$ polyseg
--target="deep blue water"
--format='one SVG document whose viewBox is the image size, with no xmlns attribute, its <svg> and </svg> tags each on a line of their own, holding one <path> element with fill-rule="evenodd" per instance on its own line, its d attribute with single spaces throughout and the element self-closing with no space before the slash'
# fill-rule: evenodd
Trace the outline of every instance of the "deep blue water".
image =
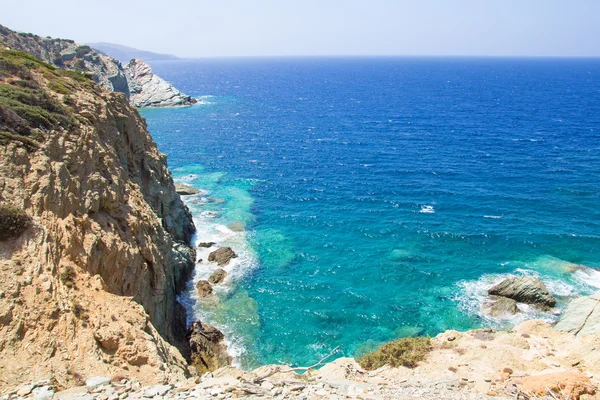
<svg viewBox="0 0 600 400">
<path fill-rule="evenodd" d="M 553 313 L 542 314 L 529 310 L 513 320 L 492 320 L 479 311 L 486 287 L 510 274 L 537 274 L 564 305 L 572 295 L 589 293 L 600 288 L 600 233 L 600 59 L 292 58 L 288 59 L 225 59 L 152 63 L 154 71 L 188 94 L 204 98 L 208 103 L 188 108 L 141 111 L 160 150 L 166 154 L 176 179 L 206 190 L 206 194 L 186 198 L 199 228 L 198 241 L 213 240 L 232 247 L 241 256 L 227 268 L 231 276 L 217 291 L 217 301 L 197 301 L 192 288 L 184 299 L 200 318 L 224 330 L 238 362 L 247 367 L 276 362 L 309 365 L 339 345 L 346 355 L 356 355 L 384 341 L 412 334 L 435 334 L 447 329 L 466 329 L 482 326 L 504 327 L 526 317 L 557 318 Z M 216 267 L 204 261 L 198 265 L 196 280 L 204 278 Z"/>
</svg>

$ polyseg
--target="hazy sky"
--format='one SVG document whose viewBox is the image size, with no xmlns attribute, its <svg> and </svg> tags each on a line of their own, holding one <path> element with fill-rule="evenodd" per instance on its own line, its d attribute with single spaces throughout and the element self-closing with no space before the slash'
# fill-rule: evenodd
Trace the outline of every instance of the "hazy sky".
<svg viewBox="0 0 600 400">
<path fill-rule="evenodd" d="M 74 39 L 81 42 L 112 42 L 152 51 L 171 53 L 186 57 L 238 56 L 256 55 L 519 55 L 542 56 L 600 56 L 600 0 L 291 0 L 172 0 L 168 1 L 108 0 L 99 1 L 79 0 L 3 0 L 0 23 L 12 29 L 41 35 Z"/>
</svg>

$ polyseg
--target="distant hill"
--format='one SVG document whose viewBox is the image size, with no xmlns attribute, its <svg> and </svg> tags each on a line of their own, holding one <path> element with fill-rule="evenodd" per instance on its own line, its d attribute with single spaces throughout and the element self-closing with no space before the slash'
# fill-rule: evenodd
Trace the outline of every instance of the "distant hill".
<svg viewBox="0 0 600 400">
<path fill-rule="evenodd" d="M 127 64 L 130 60 L 135 58 L 140 59 L 146 62 L 164 60 L 175 60 L 179 58 L 174 55 L 168 54 L 163 54 L 146 51 L 141 50 L 117 44 L 101 42 L 99 43 L 89 43 L 89 46 L 121 61 L 122 63 Z"/>
</svg>

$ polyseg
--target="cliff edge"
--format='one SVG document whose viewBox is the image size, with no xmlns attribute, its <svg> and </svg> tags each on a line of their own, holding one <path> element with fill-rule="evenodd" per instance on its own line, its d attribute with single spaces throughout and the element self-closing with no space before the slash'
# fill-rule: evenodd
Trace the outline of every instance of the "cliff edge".
<svg viewBox="0 0 600 400">
<path fill-rule="evenodd" d="M 153 73 L 148 65 L 139 60 L 132 60 L 129 65 L 124 68 L 118 60 L 84 44 L 80 44 L 68 39 L 45 38 L 29 33 L 18 33 L 0 25 L 0 41 L 10 48 L 28 53 L 39 59 L 60 69 L 88 73 L 96 83 L 108 90 L 123 93 L 127 99 L 131 99 L 132 106 L 141 107 L 159 107 L 188 106 L 197 103 L 196 99 L 182 93 L 172 85 Z"/>
<path fill-rule="evenodd" d="M 194 227 L 190 213 L 176 192 L 164 155 L 159 152 L 147 131 L 145 122 L 122 94 L 105 91 L 84 74 L 56 68 L 20 51 L 10 50 L 0 41 L 0 230 L 0 375 L 5 383 L 53 377 L 56 387 L 69 387 L 81 384 L 83 377 L 98 375 L 127 375 L 148 383 L 182 379 L 194 373 L 174 345 L 187 352 L 185 310 L 175 297 L 184 287 L 194 266 L 194 250 L 188 246 Z"/>
</svg>

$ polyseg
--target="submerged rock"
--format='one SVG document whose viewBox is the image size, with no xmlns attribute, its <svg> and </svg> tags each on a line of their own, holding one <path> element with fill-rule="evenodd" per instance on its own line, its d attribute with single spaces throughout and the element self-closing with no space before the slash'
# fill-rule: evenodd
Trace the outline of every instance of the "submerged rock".
<svg viewBox="0 0 600 400">
<path fill-rule="evenodd" d="M 556 330 L 572 333 L 576 335 L 583 334 L 594 334 L 600 331 L 600 290 L 594 294 L 587 297 L 583 297 L 572 300 L 562 318 L 555 327 Z"/>
<path fill-rule="evenodd" d="M 192 195 L 201 193 L 201 190 L 195 188 L 191 186 L 183 184 L 175 184 L 175 190 L 178 194 L 183 195 Z"/>
<path fill-rule="evenodd" d="M 172 85 L 156 75 L 153 72 L 149 65 L 138 59 L 132 59 L 125 68 L 127 75 L 129 86 L 131 104 L 137 107 L 162 107 L 185 106 L 196 104 L 199 101 L 181 92 Z"/>
<path fill-rule="evenodd" d="M 555 307 L 556 301 L 547 289 L 544 283 L 537 278 L 532 276 L 525 276 L 506 279 L 497 285 L 488 290 L 488 294 L 492 295 L 505 297 L 523 303 L 535 305 L 543 307 Z"/>
<path fill-rule="evenodd" d="M 231 259 L 238 257 L 236 253 L 229 247 L 223 247 L 225 248 L 220 248 L 210 253 L 208 259 L 209 262 L 216 262 L 220 266 L 224 266 L 228 264 Z"/>
<path fill-rule="evenodd" d="M 199 248 L 209 248 L 216 244 L 215 242 L 200 242 L 198 245 Z"/>
<path fill-rule="evenodd" d="M 490 296 L 489 300 L 483 304 L 482 308 L 485 313 L 491 316 L 496 318 L 506 316 L 511 316 L 516 314 L 520 312 L 517 306 L 517 302 L 514 300 L 506 297 L 496 296 Z"/>
<path fill-rule="evenodd" d="M 213 289 L 211 284 L 206 280 L 200 280 L 196 285 L 197 293 L 200 298 L 204 298 L 209 296 L 213 294 Z"/>
<path fill-rule="evenodd" d="M 227 275 L 226 271 L 220 268 L 216 270 L 209 276 L 208 281 L 213 284 L 219 284 L 223 282 Z"/>
<path fill-rule="evenodd" d="M 219 368 L 231 365 L 232 358 L 227 352 L 226 346 L 224 343 L 224 335 L 217 328 L 205 325 L 198 321 L 193 323 L 188 332 L 188 337 L 190 349 L 190 364 L 194 366 L 200 374 L 217 370 Z"/>
</svg>

